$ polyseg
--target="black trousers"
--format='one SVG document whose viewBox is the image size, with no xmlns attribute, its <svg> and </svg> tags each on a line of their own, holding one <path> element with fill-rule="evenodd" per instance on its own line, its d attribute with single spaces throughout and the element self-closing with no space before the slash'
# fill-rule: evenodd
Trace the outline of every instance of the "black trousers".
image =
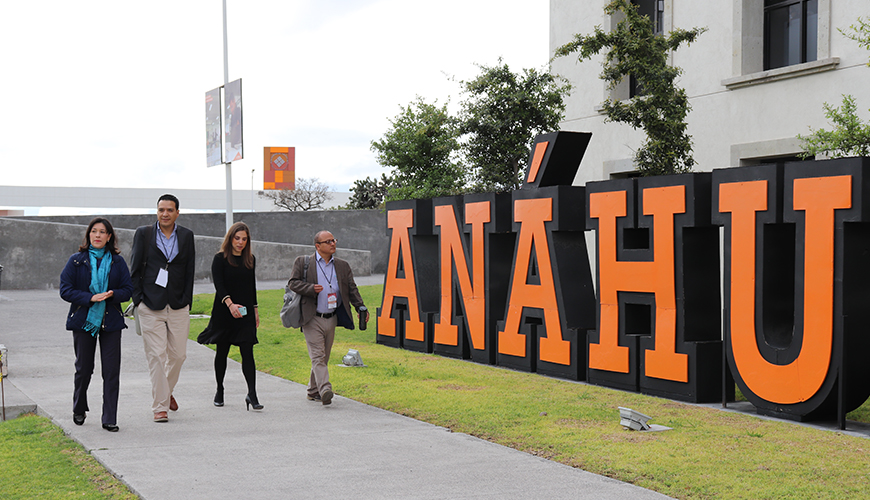
<svg viewBox="0 0 870 500">
<path fill-rule="evenodd" d="M 73 402 L 73 414 L 84 414 L 89 410 L 87 393 L 95 365 L 95 355 L 97 342 L 100 346 L 101 369 L 103 381 L 103 395 L 102 424 L 117 425 L 117 412 L 119 393 L 121 354 L 121 331 L 107 332 L 102 332 L 95 338 L 83 330 L 73 330 L 73 340 L 76 357 Z"/>
</svg>

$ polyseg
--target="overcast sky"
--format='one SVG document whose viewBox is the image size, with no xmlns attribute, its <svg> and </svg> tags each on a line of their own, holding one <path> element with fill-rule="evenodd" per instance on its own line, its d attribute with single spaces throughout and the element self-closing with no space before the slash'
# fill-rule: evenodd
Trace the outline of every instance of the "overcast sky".
<svg viewBox="0 0 870 500">
<path fill-rule="evenodd" d="M 4 1 L 0 34 L 0 87 L 4 102 L 0 120 L 1 185 L 186 188 L 225 189 L 225 167 L 206 168 L 204 92 L 223 84 L 222 0 L 147 1 Z M 346 191 L 355 180 L 387 172 L 377 164 L 369 144 L 382 136 L 394 116 L 417 95 L 443 103 L 449 98 L 454 106 L 461 99 L 458 84 L 447 78 L 471 79 L 479 72 L 474 63 L 495 64 L 500 56 L 515 70 L 546 67 L 548 53 L 548 0 L 442 0 L 436 3 L 401 0 L 228 0 L 229 80 L 243 79 L 245 159 L 233 163 L 233 188 L 250 189 L 253 169 L 256 189 L 262 189 L 263 146 L 296 146 L 296 177 L 318 177 L 338 191 Z"/>
</svg>

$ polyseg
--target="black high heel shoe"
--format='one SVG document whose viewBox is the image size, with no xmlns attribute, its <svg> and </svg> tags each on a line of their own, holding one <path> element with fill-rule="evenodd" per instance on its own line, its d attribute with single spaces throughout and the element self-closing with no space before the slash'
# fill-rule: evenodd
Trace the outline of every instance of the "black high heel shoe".
<svg viewBox="0 0 870 500">
<path fill-rule="evenodd" d="M 246 411 L 249 411 L 250 407 L 253 407 L 254 410 L 261 410 L 265 407 L 258 402 L 256 395 L 255 394 L 252 398 L 249 394 L 245 399 L 246 405 Z"/>
<path fill-rule="evenodd" d="M 224 397 L 223 390 L 222 388 L 218 388 L 214 397 L 214 404 L 216 407 L 220 407 L 224 406 Z"/>
</svg>

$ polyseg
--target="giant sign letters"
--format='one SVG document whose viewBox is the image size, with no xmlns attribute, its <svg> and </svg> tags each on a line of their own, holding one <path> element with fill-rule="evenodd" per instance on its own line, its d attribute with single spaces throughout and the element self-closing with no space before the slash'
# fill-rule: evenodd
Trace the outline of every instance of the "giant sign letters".
<svg viewBox="0 0 870 500">
<path fill-rule="evenodd" d="M 870 209 L 870 157 L 723 169 L 708 173 L 592 182 L 583 187 L 571 186 L 591 134 L 560 132 L 537 137 L 520 191 L 387 203 L 387 231 L 392 241 L 382 304 L 377 316 L 378 343 L 515 368 L 691 402 L 733 400 L 735 383 L 761 413 L 802 420 L 840 416 L 864 403 L 870 393 Z M 585 235 L 594 231 L 595 294 Z M 724 251 L 720 264 L 720 232 Z"/>
<path fill-rule="evenodd" d="M 867 362 L 870 346 L 868 301 L 870 290 L 870 224 L 868 178 L 870 159 L 855 158 L 713 171 L 713 218 L 725 228 L 725 333 L 728 364 L 740 389 L 761 413 L 802 420 L 840 416 L 862 404 L 868 398 L 870 366 Z"/>
</svg>

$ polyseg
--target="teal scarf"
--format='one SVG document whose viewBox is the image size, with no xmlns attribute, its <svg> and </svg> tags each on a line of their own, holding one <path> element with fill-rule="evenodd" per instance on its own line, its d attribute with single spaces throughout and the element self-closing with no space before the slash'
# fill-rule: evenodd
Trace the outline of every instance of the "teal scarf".
<svg viewBox="0 0 870 500">
<path fill-rule="evenodd" d="M 91 277 L 89 291 L 94 294 L 106 292 L 108 289 L 108 277 L 111 269 L 112 257 L 111 253 L 106 251 L 107 248 L 97 249 L 90 245 L 89 250 L 89 260 L 91 271 Z M 90 306 L 86 322 L 83 329 L 94 337 L 97 336 L 101 328 L 106 308 L 106 301 L 93 302 Z M 98 265 L 99 259 L 103 259 L 102 265 Z M 109 258 L 104 259 L 104 255 Z"/>
</svg>

